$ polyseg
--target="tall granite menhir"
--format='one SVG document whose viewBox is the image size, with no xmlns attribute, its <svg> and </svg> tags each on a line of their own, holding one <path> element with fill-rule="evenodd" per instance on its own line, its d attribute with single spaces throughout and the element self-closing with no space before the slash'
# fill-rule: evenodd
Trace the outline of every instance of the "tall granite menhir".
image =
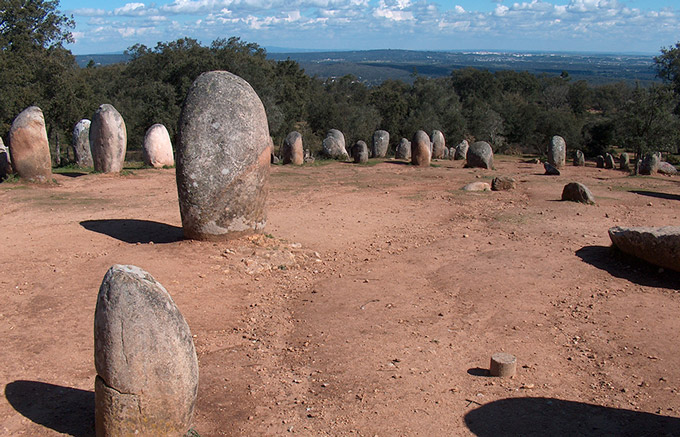
<svg viewBox="0 0 680 437">
<path fill-rule="evenodd" d="M 105 275 L 98 294 L 94 319 L 94 356 L 97 375 L 95 381 L 95 427 L 97 436 L 125 436 L 130 435 L 151 436 L 184 435 L 190 428 L 198 387 L 198 362 L 190 330 L 184 318 L 168 293 L 150 274 L 133 265 L 113 265 Z"/>
<path fill-rule="evenodd" d="M 87 119 L 82 119 L 74 127 L 72 135 L 72 145 L 77 165 L 81 167 L 92 167 L 93 163 L 90 145 L 89 134 L 91 125 L 91 121 Z"/>
<path fill-rule="evenodd" d="M 370 154 L 372 158 L 384 158 L 387 152 L 389 144 L 389 132 L 382 130 L 376 130 L 372 137 L 372 142 L 371 147 Z"/>
<path fill-rule="evenodd" d="M 185 238 L 204 240 L 224 240 L 263 231 L 266 221 L 265 203 L 267 195 L 272 141 L 270 136 L 264 106 L 251 86 L 244 79 L 225 71 L 212 71 L 200 75 L 190 88 L 181 112 L 178 129 L 177 160 L 176 174 L 180 211 Z"/>
<path fill-rule="evenodd" d="M 95 171 L 106 173 L 117 173 L 122 170 L 126 152 L 127 142 L 127 136 L 126 127 L 123 119 L 119 112 L 110 104 L 103 104 L 98 108 L 93 117 L 91 122 L 89 135 L 91 152 Z"/>
<path fill-rule="evenodd" d="M 551 165 L 558 169 L 564 167 L 566 160 L 566 143 L 564 139 L 560 136 L 553 136 L 548 147 L 548 151 L 547 155 L 548 161 Z"/>
<path fill-rule="evenodd" d="M 33 182 L 45 183 L 50 181 L 52 176 L 51 167 L 51 159 L 44 117 L 41 109 L 35 106 L 27 108 L 16 117 L 11 126 L 9 134 L 9 148 L 14 169 L 20 177 Z"/>
</svg>

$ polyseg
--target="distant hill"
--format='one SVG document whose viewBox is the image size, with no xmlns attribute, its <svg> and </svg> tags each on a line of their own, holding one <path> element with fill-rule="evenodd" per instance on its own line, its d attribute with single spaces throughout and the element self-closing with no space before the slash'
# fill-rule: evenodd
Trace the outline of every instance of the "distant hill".
<svg viewBox="0 0 680 437">
<path fill-rule="evenodd" d="M 621 81 L 649 83 L 657 80 L 652 55 L 611 54 L 543 53 L 498 52 L 482 51 L 430 51 L 391 50 L 285 53 L 268 53 L 269 59 L 284 60 L 289 58 L 298 62 L 309 75 L 318 76 L 322 78 L 339 77 L 350 74 L 369 84 L 378 84 L 387 79 L 398 79 L 412 82 L 414 73 L 429 77 L 441 77 L 450 75 L 453 70 L 467 67 L 471 67 L 493 71 L 504 70 L 527 71 L 534 74 L 560 75 L 565 70 L 573 80 L 585 80 L 593 84 Z"/>
<path fill-rule="evenodd" d="M 444 77 L 450 75 L 453 70 L 468 67 L 497 71 L 503 70 L 527 71 L 533 74 L 559 75 L 566 71 L 573 80 L 585 80 L 592 84 L 598 84 L 622 81 L 648 84 L 657 80 L 652 55 L 619 54 L 588 54 L 566 53 L 524 52 L 379 50 L 321 52 L 317 51 L 293 52 L 277 52 L 278 48 L 269 48 L 268 57 L 274 60 L 292 59 L 298 62 L 308 75 L 323 78 L 341 77 L 350 74 L 371 85 L 377 85 L 388 79 L 396 79 L 412 83 L 415 74 L 430 77 Z M 129 61 L 129 56 L 122 53 L 107 54 L 75 55 L 78 66 L 85 67 L 91 61 L 100 66 Z"/>
</svg>

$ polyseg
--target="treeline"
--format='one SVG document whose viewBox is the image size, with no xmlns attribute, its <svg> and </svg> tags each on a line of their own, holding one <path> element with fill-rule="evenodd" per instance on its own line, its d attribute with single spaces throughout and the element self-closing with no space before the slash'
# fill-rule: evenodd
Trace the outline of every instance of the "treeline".
<svg viewBox="0 0 680 437">
<path fill-rule="evenodd" d="M 161 43 L 152 48 L 137 44 L 129 49 L 130 62 L 115 65 L 78 67 L 72 54 L 61 46 L 69 34 L 62 30 L 62 38 L 51 45 L 44 41 L 8 42 L 0 39 L 0 96 L 0 134 L 6 139 L 13 118 L 27 106 L 37 105 L 44 111 L 52 148 L 59 142 L 63 154 L 71 140 L 72 127 L 82 118 L 90 118 L 100 104 L 111 103 L 122 114 L 128 127 L 128 150 L 140 150 L 146 129 L 155 123 L 164 123 L 173 138 L 183 101 L 191 84 L 200 73 L 213 70 L 227 70 L 242 77 L 251 84 L 265 105 L 272 137 L 277 149 L 290 131 L 297 130 L 303 135 L 305 147 L 317 152 L 328 129 L 337 128 L 345 134 L 348 145 L 359 139 L 368 141 L 376 129 L 389 130 L 393 146 L 402 137 L 410 138 L 419 128 L 429 133 L 436 129 L 443 132 L 450 146 L 464 139 L 488 141 L 497 153 L 542 152 L 553 134 L 564 137 L 570 149 L 582 149 L 587 156 L 599 155 L 615 145 L 637 153 L 650 149 L 676 152 L 679 128 L 677 115 L 678 93 L 669 85 L 654 85 L 646 88 L 620 83 L 592 86 L 584 81 L 571 81 L 567 72 L 560 76 L 534 75 L 526 72 L 506 71 L 493 72 L 470 68 L 455 70 L 450 77 L 431 79 L 416 76 L 412 84 L 391 80 L 371 88 L 352 76 L 323 80 L 307 76 L 295 61 L 269 61 L 263 48 L 236 38 L 218 39 L 207 47 L 190 38 Z M 668 49 L 656 61 L 663 72 L 664 56 L 669 53 L 668 65 L 672 66 L 677 57 L 676 49 Z M 671 85 L 675 76 L 671 73 L 666 79 Z"/>
</svg>

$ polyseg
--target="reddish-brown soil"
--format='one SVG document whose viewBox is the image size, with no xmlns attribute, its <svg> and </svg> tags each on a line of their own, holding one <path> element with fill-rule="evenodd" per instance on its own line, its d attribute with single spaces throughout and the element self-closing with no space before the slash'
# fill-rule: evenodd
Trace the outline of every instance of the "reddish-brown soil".
<svg viewBox="0 0 680 437">
<path fill-rule="evenodd" d="M 107 269 L 114 264 L 134 264 L 148 271 L 168 289 L 191 327 L 199 359 L 200 383 L 193 428 L 201 435 L 483 435 L 680 435 L 680 275 L 632 260 L 611 250 L 607 229 L 617 225 L 677 225 L 680 212 L 680 179 L 665 177 L 630 177 L 618 171 L 568 167 L 558 177 L 544 176 L 542 166 L 522 163 L 518 157 L 497 157 L 497 170 L 463 169 L 461 161 L 440 161 L 427 170 L 389 161 L 366 166 L 341 163 L 298 168 L 273 166 L 266 235 L 222 243 L 182 241 L 174 170 L 137 170 L 126 176 L 59 174 L 51 187 L 0 183 L 0 385 L 0 435 L 93 434 L 93 314 L 98 288 Z M 498 175 L 514 176 L 519 182 L 514 191 L 470 193 L 459 190 L 464 184 Z M 491 354 L 503 351 L 517 356 L 517 375 L 509 380 L 485 376 Z M 598 199 L 595 206 L 559 201 L 563 185 L 573 180 L 586 184 Z"/>
</svg>

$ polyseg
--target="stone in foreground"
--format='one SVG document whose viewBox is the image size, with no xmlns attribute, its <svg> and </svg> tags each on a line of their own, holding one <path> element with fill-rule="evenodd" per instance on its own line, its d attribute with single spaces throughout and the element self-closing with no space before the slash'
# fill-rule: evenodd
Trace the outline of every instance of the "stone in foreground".
<svg viewBox="0 0 680 437">
<path fill-rule="evenodd" d="M 516 357 L 510 354 L 506 353 L 496 353 L 491 356 L 489 375 L 497 377 L 511 377 L 515 375 L 516 369 Z"/>
<path fill-rule="evenodd" d="M 106 173 L 118 173 L 122 170 L 126 153 L 127 141 L 127 136 L 126 127 L 123 119 L 119 112 L 110 104 L 104 104 L 99 107 L 93 116 L 90 128 L 89 137 L 94 169 L 99 172 Z"/>
<path fill-rule="evenodd" d="M 95 381 L 95 426 L 97 436 L 148 435 L 183 435 L 190 429 L 198 386 L 198 362 L 190 330 L 184 318 L 168 293 L 150 274 L 137 267 L 128 265 L 113 265 L 105 275 L 98 294 L 94 320 L 95 364 L 97 375 Z"/>
<path fill-rule="evenodd" d="M 500 177 L 496 177 L 492 180 L 491 187 L 492 191 L 502 191 L 511 190 L 516 188 L 516 181 L 513 177 L 502 176 Z"/>
<path fill-rule="evenodd" d="M 482 141 L 478 141 L 469 146 L 466 156 L 467 162 L 466 167 L 475 168 L 494 169 L 493 160 L 493 152 L 491 146 L 486 142 Z"/>
<path fill-rule="evenodd" d="M 91 121 L 87 119 L 82 119 L 74 127 L 72 135 L 72 147 L 74 152 L 76 164 L 80 167 L 93 167 L 93 162 L 91 152 L 89 136 Z"/>
<path fill-rule="evenodd" d="M 270 137 L 264 106 L 251 86 L 242 78 L 224 71 L 214 71 L 201 74 L 190 88 L 181 113 L 179 123 L 179 140 L 177 146 L 177 186 L 184 236 L 189 239 L 206 240 L 224 240 L 262 231 L 266 223 L 265 205 L 267 196 L 272 141 Z"/>
<path fill-rule="evenodd" d="M 336 129 L 330 129 L 322 143 L 322 153 L 326 158 L 340 160 L 347 160 L 349 157 L 346 147 L 345 138 L 343 133 Z"/>
<path fill-rule="evenodd" d="M 9 145 L 13 167 L 17 174 L 22 178 L 32 182 L 46 183 L 50 181 L 52 176 L 51 167 L 51 159 L 44 117 L 41 109 L 35 106 L 27 108 L 16 117 L 11 126 L 9 134 Z"/>
<path fill-rule="evenodd" d="M 609 235 L 612 242 L 617 248 L 623 252 L 634 256 L 655 265 L 680 272 L 680 226 L 650 227 L 617 227 L 609 228 Z"/>
<path fill-rule="evenodd" d="M 559 170 L 554 166 L 548 162 L 544 162 L 545 175 L 553 175 L 558 176 L 561 174 Z"/>
<path fill-rule="evenodd" d="M 354 163 L 359 163 L 363 164 L 368 162 L 368 148 L 367 144 L 363 141 L 359 139 L 352 148 L 352 155 Z"/>
<path fill-rule="evenodd" d="M 429 137 L 423 130 L 419 130 L 414 135 L 411 145 L 411 161 L 414 166 L 429 167 L 431 162 L 430 144 L 431 144 Z"/>
<path fill-rule="evenodd" d="M 405 138 L 402 138 L 395 151 L 395 159 L 410 160 L 411 158 L 411 142 Z"/>
<path fill-rule="evenodd" d="M 560 136 L 553 136 L 549 145 L 547 154 L 548 162 L 556 168 L 560 168 L 564 166 L 566 162 L 566 144 L 564 139 Z"/>
<path fill-rule="evenodd" d="M 389 144 L 389 133 L 384 130 L 376 130 L 373 135 L 372 139 L 371 152 L 371 157 L 376 158 L 383 158 L 386 156 Z"/>
<path fill-rule="evenodd" d="M 283 143 L 282 150 L 282 160 L 284 165 L 290 164 L 295 165 L 302 165 L 304 162 L 304 155 L 302 135 L 298 131 L 293 131 L 288 134 Z"/>
<path fill-rule="evenodd" d="M 445 139 L 442 132 L 438 130 L 434 130 L 432 133 L 432 159 L 445 159 Z"/>
<path fill-rule="evenodd" d="M 175 165 L 171 140 L 166 127 L 161 124 L 154 124 L 146 132 L 143 145 L 143 159 L 145 164 L 157 168 L 161 168 L 166 166 L 170 167 Z"/>
<path fill-rule="evenodd" d="M 561 200 L 566 201 L 570 201 L 591 204 L 595 204 L 595 199 L 590 190 L 584 185 L 576 182 L 573 182 L 566 185 L 563 189 Z"/>
</svg>

